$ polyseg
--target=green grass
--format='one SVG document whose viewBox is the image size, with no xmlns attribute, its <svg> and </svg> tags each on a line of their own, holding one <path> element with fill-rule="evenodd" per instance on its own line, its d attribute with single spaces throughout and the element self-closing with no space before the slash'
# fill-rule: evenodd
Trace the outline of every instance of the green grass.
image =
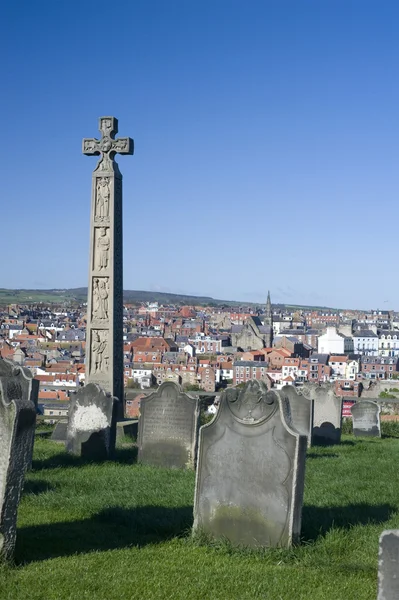
<svg viewBox="0 0 399 600">
<path fill-rule="evenodd" d="M 45 439 L 36 439 L 33 469 L 28 475 L 18 517 L 18 533 L 15 566 L 0 566 L 0 600 L 84 600 L 156 599 L 265 600 L 375 600 L 377 593 L 377 567 L 378 537 L 384 528 L 399 528 L 399 497 L 397 481 L 397 464 L 399 460 L 399 438 L 360 439 L 344 436 L 342 445 L 325 448 L 311 448 L 307 461 L 301 544 L 295 548 L 259 551 L 231 548 L 228 544 L 191 537 L 194 473 L 135 465 L 135 450 L 132 446 L 120 448 L 115 461 L 99 464 L 90 463 L 65 455 L 57 444 Z"/>
</svg>

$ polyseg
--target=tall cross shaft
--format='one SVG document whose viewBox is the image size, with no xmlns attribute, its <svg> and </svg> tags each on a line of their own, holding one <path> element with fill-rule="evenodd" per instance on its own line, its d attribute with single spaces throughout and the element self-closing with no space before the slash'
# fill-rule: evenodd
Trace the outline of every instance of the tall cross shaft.
<svg viewBox="0 0 399 600">
<path fill-rule="evenodd" d="M 114 138 L 118 130 L 118 120 L 113 117 L 100 117 L 99 122 L 99 129 L 102 135 L 101 139 L 87 138 L 83 139 L 83 153 L 87 155 L 101 155 L 93 174 L 92 179 L 92 190 L 88 295 L 86 342 L 86 383 L 95 382 L 118 399 L 123 406 L 123 249 L 122 226 L 122 176 L 114 159 L 116 153 L 125 154 L 133 154 L 133 141 L 129 138 Z"/>
</svg>

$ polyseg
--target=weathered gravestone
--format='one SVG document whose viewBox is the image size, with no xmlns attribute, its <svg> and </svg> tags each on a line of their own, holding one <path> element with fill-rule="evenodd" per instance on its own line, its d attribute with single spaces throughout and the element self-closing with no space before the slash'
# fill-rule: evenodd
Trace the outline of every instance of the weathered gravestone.
<svg viewBox="0 0 399 600">
<path fill-rule="evenodd" d="M 195 464 L 198 433 L 200 408 L 198 398 L 193 398 L 182 392 L 181 387 L 173 382 L 167 382 L 162 384 L 156 392 L 147 396 L 141 400 L 138 436 L 138 461 L 145 464 L 174 468 L 194 468 Z"/>
<path fill-rule="evenodd" d="M 351 407 L 351 411 L 353 420 L 353 432 L 355 436 L 381 437 L 380 410 L 380 406 L 375 402 L 368 400 L 360 400 Z"/>
<path fill-rule="evenodd" d="M 379 546 L 379 569 L 378 574 L 379 581 L 378 600 L 398 600 L 399 596 L 399 530 L 386 530 L 380 535 Z"/>
<path fill-rule="evenodd" d="M 286 547 L 298 540 L 300 532 L 307 439 L 289 426 L 285 405 L 278 393 L 268 390 L 264 382 L 255 380 L 249 382 L 240 390 L 233 388 L 223 391 L 218 412 L 213 421 L 200 429 L 200 434 L 194 508 L 194 531 L 201 530 L 215 538 L 227 538 L 232 544 L 253 547 Z"/>
<path fill-rule="evenodd" d="M 112 456 L 115 450 L 116 432 L 116 423 L 117 399 L 106 392 L 98 384 L 91 383 L 81 388 L 71 396 L 67 434 L 66 449 L 73 454 L 88 458 L 101 460 Z"/>
<path fill-rule="evenodd" d="M 68 420 L 66 419 L 58 421 L 51 435 L 51 440 L 60 443 L 66 443 L 67 437 Z"/>
<path fill-rule="evenodd" d="M 37 399 L 35 401 L 32 396 L 38 388 L 32 386 L 32 379 L 29 371 L 15 365 L 9 361 L 0 359 L 0 557 L 7 560 L 12 558 L 15 549 L 17 512 L 26 470 L 30 467 L 33 448 Z"/>
<path fill-rule="evenodd" d="M 342 417 L 342 398 L 335 395 L 333 385 L 326 383 L 320 385 L 314 384 L 305 385 L 301 389 L 301 393 L 310 399 L 314 399 L 313 418 L 313 424 L 312 443 L 315 445 L 322 445 L 339 444 L 341 439 Z"/>
<path fill-rule="evenodd" d="M 117 422 L 116 439 L 121 439 L 126 436 L 132 439 L 136 439 L 138 431 L 138 419 L 125 419 L 125 420 Z"/>
<path fill-rule="evenodd" d="M 288 407 L 291 418 L 292 425 L 297 432 L 307 437 L 309 448 L 311 445 L 312 440 L 313 418 L 313 400 L 304 396 L 293 386 L 285 386 L 280 390 L 280 394 L 284 401 L 288 402 Z"/>
</svg>

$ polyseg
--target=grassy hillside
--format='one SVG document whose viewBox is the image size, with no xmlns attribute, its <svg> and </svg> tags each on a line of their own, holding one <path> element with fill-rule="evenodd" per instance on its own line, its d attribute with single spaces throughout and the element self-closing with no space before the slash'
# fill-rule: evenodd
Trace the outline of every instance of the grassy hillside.
<svg viewBox="0 0 399 600">
<path fill-rule="evenodd" d="M 0 306 L 4 306 L 8 304 L 29 304 L 42 302 L 45 303 L 60 303 L 73 301 L 80 302 L 87 302 L 87 288 L 83 287 L 81 288 L 37 290 L 33 289 L 23 289 L 15 290 L 0 288 Z M 255 303 L 215 299 L 210 297 L 186 295 L 161 292 L 133 290 L 124 290 L 123 294 L 125 303 L 133 303 L 156 302 L 163 304 L 181 304 L 205 306 L 213 305 L 218 306 L 222 305 L 229 306 L 260 306 L 262 303 Z M 334 310 L 327 307 L 315 307 L 295 305 L 274 304 L 274 306 L 286 307 L 295 310 L 299 309 Z"/>
<path fill-rule="evenodd" d="M 397 464 L 399 460 L 399 439 L 356 440 L 345 435 L 340 446 L 311 449 L 308 455 L 301 546 L 288 550 L 253 551 L 233 549 L 226 543 L 206 543 L 203 539 L 191 537 L 194 473 L 146 467 L 135 464 L 135 449 L 131 446 L 119 449 L 116 461 L 92 464 L 67 456 L 56 443 L 46 440 L 36 440 L 33 470 L 28 475 L 19 511 L 16 567 L 0 567 L 0 596 L 2 600 L 74 600 L 78 599 L 127 600 L 231 600 L 375 600 L 377 592 L 377 567 L 378 537 L 384 528 L 399 528 L 399 498 L 397 482 Z"/>
</svg>

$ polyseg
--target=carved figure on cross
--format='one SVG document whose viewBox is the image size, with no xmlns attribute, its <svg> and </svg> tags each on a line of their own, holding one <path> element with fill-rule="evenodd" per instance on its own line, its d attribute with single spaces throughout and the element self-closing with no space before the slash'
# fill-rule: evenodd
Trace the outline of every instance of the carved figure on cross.
<svg viewBox="0 0 399 600">
<path fill-rule="evenodd" d="M 102 135 L 101 139 L 91 138 L 84 138 L 82 152 L 86 155 L 102 155 L 95 170 L 104 171 L 113 171 L 118 169 L 114 159 L 116 153 L 133 155 L 133 141 L 130 137 L 114 139 L 118 131 L 118 120 L 114 117 L 100 117 L 99 122 L 99 130 Z"/>
</svg>

